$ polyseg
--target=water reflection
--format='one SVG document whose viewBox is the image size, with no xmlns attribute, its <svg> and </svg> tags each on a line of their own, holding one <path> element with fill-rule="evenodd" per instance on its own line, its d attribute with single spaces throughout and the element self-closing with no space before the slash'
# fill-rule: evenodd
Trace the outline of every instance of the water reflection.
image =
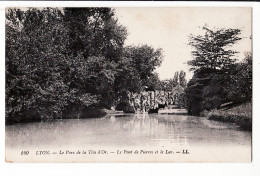
<svg viewBox="0 0 260 176">
<path fill-rule="evenodd" d="M 238 127 L 232 124 L 210 121 L 204 118 L 191 116 L 161 115 L 156 114 L 152 115 L 148 114 L 130 114 L 128 115 L 124 115 L 110 116 L 102 118 L 82 119 L 75 119 L 53 120 L 38 123 L 18 124 L 6 127 L 6 144 L 8 147 L 25 146 L 81 146 L 150 146 L 161 146 L 166 144 L 185 145 L 202 145 L 215 144 L 219 145 L 223 144 L 228 145 L 251 145 L 251 133 L 249 132 L 240 131 Z"/>
</svg>

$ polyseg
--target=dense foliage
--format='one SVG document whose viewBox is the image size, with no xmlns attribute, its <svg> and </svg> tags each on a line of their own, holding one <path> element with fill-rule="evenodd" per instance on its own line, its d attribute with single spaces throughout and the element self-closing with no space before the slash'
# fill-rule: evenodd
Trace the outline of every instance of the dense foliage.
<svg viewBox="0 0 260 176">
<path fill-rule="evenodd" d="M 234 57 L 237 52 L 230 49 L 232 45 L 236 43 L 241 39 L 239 36 L 241 32 L 239 29 L 222 29 L 214 31 L 206 27 L 202 27 L 205 31 L 204 36 L 198 36 L 190 35 L 190 45 L 196 50 L 192 51 L 193 59 L 188 62 L 194 72 L 193 78 L 188 82 L 186 91 L 188 108 L 189 114 L 195 115 L 199 115 L 201 111 L 215 109 L 219 108 L 222 103 L 232 102 L 238 104 L 243 102 L 250 101 L 252 97 L 252 57 L 250 53 L 246 53 L 245 59 L 241 62 L 237 62 Z"/>
<path fill-rule="evenodd" d="M 24 9 L 9 8 L 6 13 L 6 117 L 7 121 L 17 122 L 22 121 L 45 118 L 58 118 L 79 117 L 82 111 L 91 110 L 104 107 L 109 108 L 122 98 L 128 91 L 137 92 L 143 89 L 148 83 L 146 79 L 157 76 L 154 72 L 155 68 L 160 65 L 162 58 L 162 52 L 160 48 L 156 50 L 149 46 L 145 45 L 124 47 L 124 42 L 127 36 L 127 32 L 126 28 L 118 23 L 113 9 L 109 8 L 46 8 L 38 9 L 34 8 Z"/>
</svg>

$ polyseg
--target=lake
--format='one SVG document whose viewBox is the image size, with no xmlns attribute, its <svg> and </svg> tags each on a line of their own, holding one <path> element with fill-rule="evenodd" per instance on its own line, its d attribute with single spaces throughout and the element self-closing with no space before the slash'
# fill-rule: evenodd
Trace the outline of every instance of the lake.
<svg viewBox="0 0 260 176">
<path fill-rule="evenodd" d="M 119 161 L 126 162 L 155 162 L 159 161 L 168 162 L 251 162 L 251 139 L 252 133 L 240 130 L 235 124 L 210 121 L 203 117 L 199 117 L 183 115 L 141 114 L 127 114 L 117 116 L 113 115 L 101 118 L 79 119 L 67 119 L 53 120 L 31 123 L 24 123 L 6 126 L 6 153 L 12 158 L 23 150 L 29 150 L 34 152 L 38 150 L 47 150 L 60 152 L 58 150 L 97 150 L 102 149 L 106 150 L 111 154 L 108 156 L 92 156 L 76 158 L 70 157 L 65 157 L 57 158 L 57 161 L 64 162 L 78 161 L 83 162 L 102 161 L 115 162 Z M 150 156 L 140 157 L 141 156 L 123 155 L 119 156 L 115 153 L 120 149 L 135 150 L 145 149 L 156 150 L 171 150 L 175 152 L 175 156 L 158 156 L 156 160 Z M 31 156 L 35 162 L 47 162 L 46 157 L 33 157 Z M 184 156 L 178 156 L 176 152 L 184 150 L 188 150 L 189 154 Z M 12 159 L 16 161 L 26 161 L 26 158 L 20 157 Z"/>
</svg>

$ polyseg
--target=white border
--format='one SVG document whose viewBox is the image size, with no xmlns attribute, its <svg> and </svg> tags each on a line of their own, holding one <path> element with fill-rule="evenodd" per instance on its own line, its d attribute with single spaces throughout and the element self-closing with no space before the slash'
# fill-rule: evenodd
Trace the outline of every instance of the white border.
<svg viewBox="0 0 260 176">
<path fill-rule="evenodd" d="M 0 115 L 0 133 L 1 137 L 0 144 L 0 171 L 1 175 L 37 175 L 41 176 L 60 175 L 66 176 L 69 175 L 111 175 L 130 175 L 157 175 L 194 175 L 207 176 L 234 175 L 238 176 L 253 175 L 260 175 L 260 145 L 259 141 L 260 127 L 260 103 L 258 97 L 260 97 L 260 77 L 260 47 L 260 3 L 256 2 L 146 2 L 129 2 L 94 1 L 92 2 L 88 1 L 82 2 L 78 1 L 74 2 L 68 1 L 59 1 L 53 2 L 47 1 L 43 2 L 39 1 L 17 1 L 4 2 L 0 1 L 0 51 L 0 92 L 1 98 Z M 114 164 L 112 163 L 88 164 L 17 164 L 5 163 L 4 134 L 5 128 L 4 121 L 5 113 L 4 109 L 5 99 L 5 79 L 4 44 L 5 40 L 4 33 L 4 25 L 5 7 L 45 7 L 43 6 L 54 7 L 73 7 L 86 6 L 121 7 L 215 7 L 253 7 L 253 89 L 253 95 L 254 99 L 253 104 L 253 162 L 248 164 L 239 163 L 237 164 L 222 164 L 212 163 L 204 164 L 178 163 L 142 164 L 138 163 L 134 164 Z"/>
</svg>

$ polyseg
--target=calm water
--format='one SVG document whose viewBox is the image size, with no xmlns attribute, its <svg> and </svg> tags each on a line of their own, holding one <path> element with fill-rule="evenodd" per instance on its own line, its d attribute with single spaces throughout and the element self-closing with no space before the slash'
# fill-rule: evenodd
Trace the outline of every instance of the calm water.
<svg viewBox="0 0 260 176">
<path fill-rule="evenodd" d="M 6 126 L 6 147 L 10 149 L 13 148 L 40 147 L 49 147 L 90 146 L 130 147 L 141 146 L 160 146 L 171 144 L 182 146 L 221 146 L 225 145 L 236 146 L 251 146 L 251 132 L 241 131 L 236 125 L 232 124 L 213 121 L 210 121 L 202 117 L 169 115 L 128 114 L 130 115 L 118 116 L 111 116 L 102 118 L 82 119 L 74 119 L 54 120 L 35 123 L 19 124 L 8 126 Z"/>
</svg>

